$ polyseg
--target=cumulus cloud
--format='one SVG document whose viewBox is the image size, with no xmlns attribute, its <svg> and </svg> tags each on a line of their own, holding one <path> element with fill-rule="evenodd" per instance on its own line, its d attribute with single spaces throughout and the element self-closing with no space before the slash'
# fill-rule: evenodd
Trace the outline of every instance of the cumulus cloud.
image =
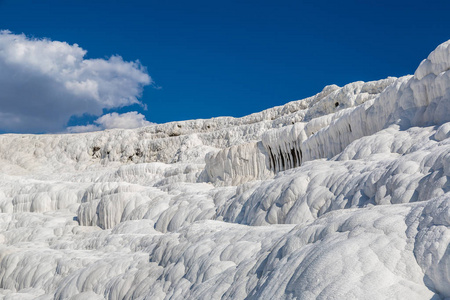
<svg viewBox="0 0 450 300">
<path fill-rule="evenodd" d="M 145 120 L 145 116 L 135 111 L 121 114 L 115 113 L 105 114 L 93 122 L 96 124 L 90 124 L 82 126 L 76 126 L 68 127 L 67 130 L 70 133 L 76 133 L 96 131 L 107 129 L 112 129 L 116 128 L 129 129 L 152 125 L 153 123 Z"/>
<path fill-rule="evenodd" d="M 0 130 L 11 132 L 49 132 L 62 131 L 67 123 L 71 116 L 84 114 L 101 115 L 104 109 L 111 109 L 140 103 L 139 99 L 145 86 L 153 83 L 145 68 L 138 62 L 126 62 L 119 56 L 113 56 L 108 59 L 85 59 L 86 51 L 76 44 L 72 45 L 64 42 L 30 38 L 23 34 L 17 35 L 7 31 L 0 31 Z"/>
</svg>

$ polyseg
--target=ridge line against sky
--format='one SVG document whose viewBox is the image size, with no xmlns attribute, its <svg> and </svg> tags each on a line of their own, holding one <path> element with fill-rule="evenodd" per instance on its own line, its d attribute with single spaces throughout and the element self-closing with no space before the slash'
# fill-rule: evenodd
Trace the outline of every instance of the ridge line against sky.
<svg viewBox="0 0 450 300">
<path fill-rule="evenodd" d="M 228 1 L 224 3 L 212 3 L 204 1 L 162 3 L 158 1 L 79 1 L 75 3 L 63 3 L 54 0 L 32 1 L 2 0 L 0 4 L 0 30 L 5 30 L 0 37 L 0 132 L 35 133 L 94 130 L 121 127 L 130 128 L 171 121 L 215 117 L 227 115 L 238 117 L 316 94 L 329 84 L 343 85 L 360 80 L 367 81 L 412 74 L 423 58 L 439 44 L 450 38 L 449 1 L 378 1 L 374 3 L 361 3 L 357 1 L 322 2 L 298 1 Z M 20 56 L 17 46 L 18 38 L 21 42 L 20 49 L 31 55 Z"/>
</svg>

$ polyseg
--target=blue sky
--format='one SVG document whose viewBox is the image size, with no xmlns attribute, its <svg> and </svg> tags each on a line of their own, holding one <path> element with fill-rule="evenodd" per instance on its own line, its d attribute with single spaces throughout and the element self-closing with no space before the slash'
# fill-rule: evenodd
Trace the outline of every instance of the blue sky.
<svg viewBox="0 0 450 300">
<path fill-rule="evenodd" d="M 0 0 L 0 29 L 9 30 L 13 34 L 24 33 L 27 37 L 44 38 L 78 45 L 87 52 L 84 59 L 107 58 L 119 54 L 125 62 L 140 61 L 153 82 L 144 86 L 140 105 L 122 101 L 115 106 L 104 105 L 100 114 L 97 108 L 93 115 L 71 116 L 66 126 L 84 125 L 107 113 L 137 111 L 149 121 L 158 123 L 197 118 L 208 118 L 226 115 L 238 117 L 316 94 L 327 84 L 343 85 L 358 80 L 366 81 L 412 74 L 419 64 L 436 46 L 450 38 L 450 1 L 272 1 L 106 1 Z M 0 128 L 0 132 L 34 132 L 30 127 Z M 36 132 L 53 131 L 50 126 Z"/>
</svg>

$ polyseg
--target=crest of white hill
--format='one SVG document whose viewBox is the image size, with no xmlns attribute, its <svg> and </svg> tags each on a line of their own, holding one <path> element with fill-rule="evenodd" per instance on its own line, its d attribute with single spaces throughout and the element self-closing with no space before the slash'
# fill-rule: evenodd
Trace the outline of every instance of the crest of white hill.
<svg viewBox="0 0 450 300">
<path fill-rule="evenodd" d="M 227 117 L 160 124 L 134 129 L 58 135 L 0 135 L 0 295 L 5 299 L 398 299 L 450 299 L 450 41 L 441 45 L 420 64 L 414 75 L 371 82 L 354 82 L 343 87 L 329 86 L 315 96 L 240 118 Z"/>
</svg>

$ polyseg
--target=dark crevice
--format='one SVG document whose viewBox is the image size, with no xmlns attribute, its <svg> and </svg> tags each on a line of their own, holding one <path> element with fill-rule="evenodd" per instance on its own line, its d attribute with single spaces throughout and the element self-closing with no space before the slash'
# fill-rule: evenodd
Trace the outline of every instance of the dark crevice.
<svg viewBox="0 0 450 300">
<path fill-rule="evenodd" d="M 292 148 L 291 151 L 291 155 L 293 159 L 293 166 L 296 167 L 297 165 L 297 159 L 296 152 L 294 148 Z"/>
<path fill-rule="evenodd" d="M 297 146 L 292 147 L 288 144 L 286 144 L 286 148 L 289 149 L 285 154 L 279 147 L 276 152 L 269 146 L 267 146 L 267 150 L 269 158 L 269 168 L 275 172 L 284 171 L 291 168 L 295 168 L 301 166 L 302 162 L 302 151 Z"/>
<path fill-rule="evenodd" d="M 268 147 L 270 159 L 269 160 L 270 164 L 270 168 L 273 170 L 275 170 L 275 160 L 274 156 L 270 147 Z"/>
</svg>

